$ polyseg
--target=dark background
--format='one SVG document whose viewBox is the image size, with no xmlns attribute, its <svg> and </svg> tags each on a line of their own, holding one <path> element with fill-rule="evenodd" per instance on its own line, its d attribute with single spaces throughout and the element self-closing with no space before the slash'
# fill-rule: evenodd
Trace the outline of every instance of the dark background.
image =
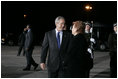
<svg viewBox="0 0 118 79">
<path fill-rule="evenodd" d="M 16 38 L 17 39 L 20 34 L 23 30 L 23 29 L 26 25 L 27 24 L 31 24 L 37 44 L 41 42 L 43 39 L 45 31 L 46 32 L 55 28 L 55 22 L 54 24 L 55 19 L 57 16 L 61 16 L 65 17 L 67 26 L 69 29 L 69 26 L 71 26 L 73 21 L 77 20 L 88 21 L 101 22 L 99 23 L 107 24 L 106 28 L 107 27 L 112 27 L 113 23 L 117 22 L 117 1 L 1 1 L 1 32 L 2 34 L 7 33 L 12 33 L 16 35 L 15 39 Z M 92 6 L 92 10 L 90 11 L 86 11 L 84 7 L 85 7 L 86 4 L 88 4 Z M 28 17 L 24 18 L 24 14 L 28 15 L 26 16 Z"/>
</svg>

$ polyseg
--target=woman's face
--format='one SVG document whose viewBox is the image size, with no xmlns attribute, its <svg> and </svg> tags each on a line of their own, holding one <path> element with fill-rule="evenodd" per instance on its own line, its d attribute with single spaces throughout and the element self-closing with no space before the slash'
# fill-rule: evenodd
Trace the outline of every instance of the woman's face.
<svg viewBox="0 0 118 79">
<path fill-rule="evenodd" d="M 72 33 L 74 36 L 77 32 L 77 28 L 75 28 L 75 23 L 72 28 Z"/>
</svg>

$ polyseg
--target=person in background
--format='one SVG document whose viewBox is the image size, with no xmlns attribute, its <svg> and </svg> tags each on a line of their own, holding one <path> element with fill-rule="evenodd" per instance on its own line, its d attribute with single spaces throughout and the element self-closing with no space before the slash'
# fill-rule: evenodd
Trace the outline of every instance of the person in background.
<svg viewBox="0 0 118 79">
<path fill-rule="evenodd" d="M 64 77 L 63 74 L 64 76 L 63 65 L 64 61 L 63 61 L 67 48 L 67 47 L 69 43 L 70 33 L 67 33 L 69 32 L 62 30 L 64 29 L 65 21 L 64 17 L 60 16 L 58 16 L 55 20 L 55 22 L 56 28 L 50 31 L 45 33 L 44 41 L 43 41 L 41 53 L 41 57 L 40 66 L 42 70 L 44 70 L 46 66 L 45 63 L 46 65 L 45 61 L 46 63 L 46 58 L 48 55 L 47 65 L 48 73 L 48 77 L 51 78 L 60 78 Z M 49 52 L 48 50 L 49 48 Z"/>
<path fill-rule="evenodd" d="M 64 60 L 64 64 L 65 74 L 64 73 L 66 79 L 67 78 L 86 78 L 86 69 L 88 69 L 88 64 L 89 64 L 88 62 L 90 58 L 90 56 L 88 52 L 87 51 L 88 46 L 87 43 L 86 39 L 84 35 L 85 24 L 81 21 L 75 21 L 74 23 L 73 21 L 72 32 L 73 36 L 70 41 L 67 51 L 67 53 Z"/>
<path fill-rule="evenodd" d="M 23 48 L 23 56 L 25 56 L 25 51 L 24 47 L 25 37 L 27 30 L 25 27 L 24 30 L 19 37 L 19 41 L 18 39 L 19 44 L 19 48 L 17 56 L 21 56 L 20 55 Z"/>
<path fill-rule="evenodd" d="M 93 52 L 95 43 L 96 43 L 94 34 L 92 33 L 92 29 L 91 25 L 92 27 L 91 23 L 87 22 L 85 24 L 85 33 L 84 34 L 87 41 L 88 46 L 87 50 L 89 54 L 90 52 L 91 57 L 88 69 L 86 71 L 86 75 L 89 79 L 89 75 L 90 71 L 93 67 L 93 60 L 94 56 Z"/>
<path fill-rule="evenodd" d="M 116 22 L 113 26 L 114 30 L 114 32 L 109 35 L 108 42 L 110 54 L 110 77 L 113 78 L 117 78 L 117 24 Z"/>
<path fill-rule="evenodd" d="M 34 69 L 35 71 L 38 66 L 37 62 L 36 64 L 33 58 L 32 57 L 32 53 L 34 48 L 33 39 L 33 34 L 31 29 L 31 25 L 28 24 L 26 27 L 27 31 L 25 39 L 25 43 L 24 48 L 25 46 L 25 51 L 26 55 L 27 65 L 23 70 L 23 71 L 27 71 L 30 70 L 32 64 L 34 67 Z"/>
</svg>

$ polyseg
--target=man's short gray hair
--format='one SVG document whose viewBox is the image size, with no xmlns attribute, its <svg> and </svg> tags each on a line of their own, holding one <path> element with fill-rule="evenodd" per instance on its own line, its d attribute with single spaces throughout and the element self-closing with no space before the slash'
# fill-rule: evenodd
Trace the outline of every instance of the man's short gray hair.
<svg viewBox="0 0 118 79">
<path fill-rule="evenodd" d="M 55 24 L 58 23 L 60 19 L 64 19 L 64 20 L 66 19 L 62 16 L 58 16 L 55 20 Z"/>
</svg>

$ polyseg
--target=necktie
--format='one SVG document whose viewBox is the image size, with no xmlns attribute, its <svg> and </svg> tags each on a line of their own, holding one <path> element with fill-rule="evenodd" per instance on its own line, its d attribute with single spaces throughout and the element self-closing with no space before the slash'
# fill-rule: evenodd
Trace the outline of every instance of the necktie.
<svg viewBox="0 0 118 79">
<path fill-rule="evenodd" d="M 57 33 L 57 39 L 58 47 L 60 50 L 60 32 Z"/>
</svg>

